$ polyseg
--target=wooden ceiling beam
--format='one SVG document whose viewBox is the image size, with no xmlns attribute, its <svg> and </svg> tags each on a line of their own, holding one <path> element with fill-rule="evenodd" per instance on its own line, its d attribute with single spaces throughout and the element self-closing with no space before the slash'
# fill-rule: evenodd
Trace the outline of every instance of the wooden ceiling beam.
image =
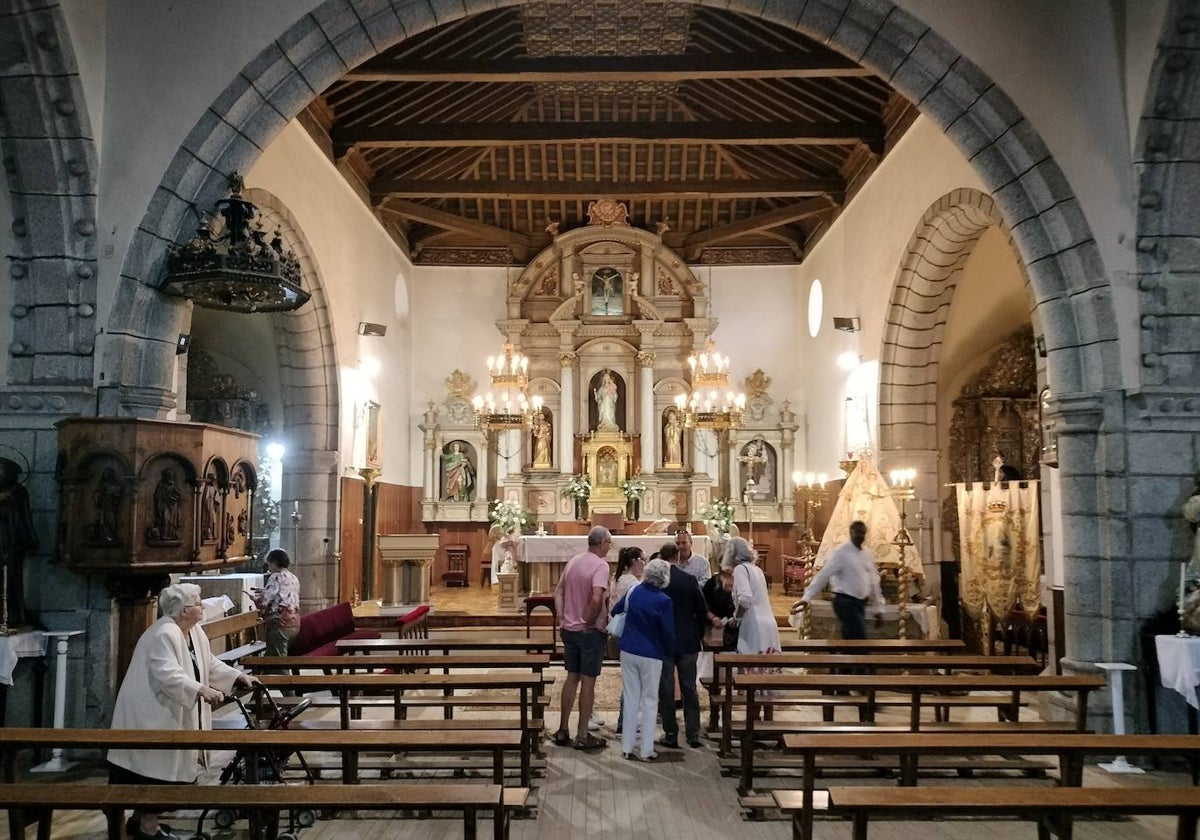
<svg viewBox="0 0 1200 840">
<path fill-rule="evenodd" d="M 385 126 L 335 126 L 331 135 L 335 146 L 341 151 L 353 146 L 373 148 L 410 148 L 434 146 L 454 147 L 553 142 L 614 142 L 713 143 L 727 145 L 851 145 L 862 143 L 875 147 L 882 143 L 884 129 L 881 121 L 762 122 L 729 121 L 650 122 L 573 122 L 551 123 L 515 122 L 467 123 L 407 123 Z"/>
<path fill-rule="evenodd" d="M 598 180 L 526 181 L 496 179 L 482 180 L 421 180 L 383 177 L 373 180 L 370 187 L 373 202 L 378 203 L 390 198 L 389 206 L 394 208 L 403 203 L 398 199 L 442 197 L 470 198 L 556 199 L 584 201 L 601 197 L 673 200 L 716 198 L 783 197 L 809 198 L 829 195 L 838 202 L 846 186 L 842 178 L 713 179 L 707 180 L 657 180 L 630 182 Z"/>
<path fill-rule="evenodd" d="M 684 251 L 690 254 L 696 250 L 720 241 L 797 222 L 830 210 L 835 206 L 835 202 L 826 197 L 809 199 L 728 224 L 703 230 L 686 237 L 684 241 Z"/>
<path fill-rule="evenodd" d="M 764 53 L 746 54 L 599 56 L 549 56 L 536 58 L 518 57 L 501 60 L 373 60 L 347 73 L 340 81 L 359 82 L 418 82 L 509 83 L 628 81 L 676 82 L 703 79 L 729 79 L 865 77 L 875 74 L 852 61 L 835 55 L 819 55 L 812 53 Z"/>
<path fill-rule="evenodd" d="M 391 214 L 444 229 L 470 235 L 486 241 L 508 246 L 525 251 L 531 246 L 531 239 L 528 235 L 508 230 L 415 203 L 401 200 L 391 200 L 378 208 L 385 214 Z"/>
</svg>

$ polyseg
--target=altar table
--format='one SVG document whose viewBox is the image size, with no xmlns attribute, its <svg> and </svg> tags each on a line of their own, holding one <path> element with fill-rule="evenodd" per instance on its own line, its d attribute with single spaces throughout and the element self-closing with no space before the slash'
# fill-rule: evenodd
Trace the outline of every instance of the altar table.
<svg viewBox="0 0 1200 840">
<path fill-rule="evenodd" d="M 1158 635 L 1155 640 L 1161 683 L 1164 687 L 1172 689 L 1181 694 L 1193 708 L 1200 708 L 1200 700 L 1197 696 L 1197 686 L 1200 686 L 1200 637 L 1180 637 L 1168 635 Z"/>
<path fill-rule="evenodd" d="M 587 537 L 582 535 L 572 536 L 527 536 L 520 539 L 518 547 L 518 559 L 522 564 L 523 571 L 528 577 L 528 592 L 533 593 L 551 592 L 557 583 L 563 567 L 573 557 L 587 550 Z M 673 535 L 615 535 L 607 559 L 610 564 L 616 564 L 620 548 L 627 546 L 635 546 L 642 549 L 647 558 L 665 544 L 674 542 Z M 709 551 L 709 541 L 706 535 L 693 535 L 692 549 L 694 554 L 707 556 Z"/>
</svg>

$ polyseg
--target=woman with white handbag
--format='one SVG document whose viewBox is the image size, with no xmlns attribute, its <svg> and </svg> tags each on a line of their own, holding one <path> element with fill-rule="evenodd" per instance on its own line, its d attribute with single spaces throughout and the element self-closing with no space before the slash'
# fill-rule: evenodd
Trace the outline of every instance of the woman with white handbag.
<svg viewBox="0 0 1200 840">
<path fill-rule="evenodd" d="M 674 655 L 674 613 L 671 600 L 663 591 L 670 578 L 670 565 L 662 559 L 655 559 L 646 564 L 640 585 L 633 585 L 612 609 L 608 632 L 619 639 L 622 682 L 622 706 L 631 712 L 631 719 L 622 732 L 622 752 L 625 759 L 634 759 L 634 742 L 637 737 L 639 711 L 641 716 L 640 755 L 642 761 L 652 761 L 658 757 L 653 750 L 658 704 L 658 692 L 663 660 Z"/>
</svg>

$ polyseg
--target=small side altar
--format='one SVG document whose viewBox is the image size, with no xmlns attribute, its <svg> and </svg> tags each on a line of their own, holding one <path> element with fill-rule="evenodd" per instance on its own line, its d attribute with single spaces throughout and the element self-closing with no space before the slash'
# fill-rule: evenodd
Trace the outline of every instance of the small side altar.
<svg viewBox="0 0 1200 840">
<path fill-rule="evenodd" d="M 589 477 L 592 488 L 588 503 L 591 514 L 625 514 L 627 502 L 620 485 L 632 474 L 633 445 L 630 435 L 618 430 L 598 430 L 586 435 L 581 446 L 585 474 Z"/>
</svg>

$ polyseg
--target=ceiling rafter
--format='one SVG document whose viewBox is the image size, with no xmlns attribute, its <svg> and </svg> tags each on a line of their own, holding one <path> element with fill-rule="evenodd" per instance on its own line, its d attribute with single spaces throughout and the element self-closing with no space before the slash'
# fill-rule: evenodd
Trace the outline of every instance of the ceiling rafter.
<svg viewBox="0 0 1200 840">
<path fill-rule="evenodd" d="M 371 194 L 381 200 L 388 197 L 405 198 L 459 197 L 466 198 L 489 198 L 497 196 L 514 196 L 533 199 L 558 198 L 581 201 L 600 196 L 613 196 L 627 198 L 655 198 L 685 200 L 717 196 L 726 199 L 762 196 L 793 197 L 811 197 L 843 193 L 846 182 L 840 177 L 783 179 L 742 179 L 672 180 L 669 174 L 665 177 L 646 181 L 608 181 L 601 179 L 578 179 L 559 182 L 500 179 L 423 180 L 385 177 L 375 179 L 370 186 Z"/>
</svg>

